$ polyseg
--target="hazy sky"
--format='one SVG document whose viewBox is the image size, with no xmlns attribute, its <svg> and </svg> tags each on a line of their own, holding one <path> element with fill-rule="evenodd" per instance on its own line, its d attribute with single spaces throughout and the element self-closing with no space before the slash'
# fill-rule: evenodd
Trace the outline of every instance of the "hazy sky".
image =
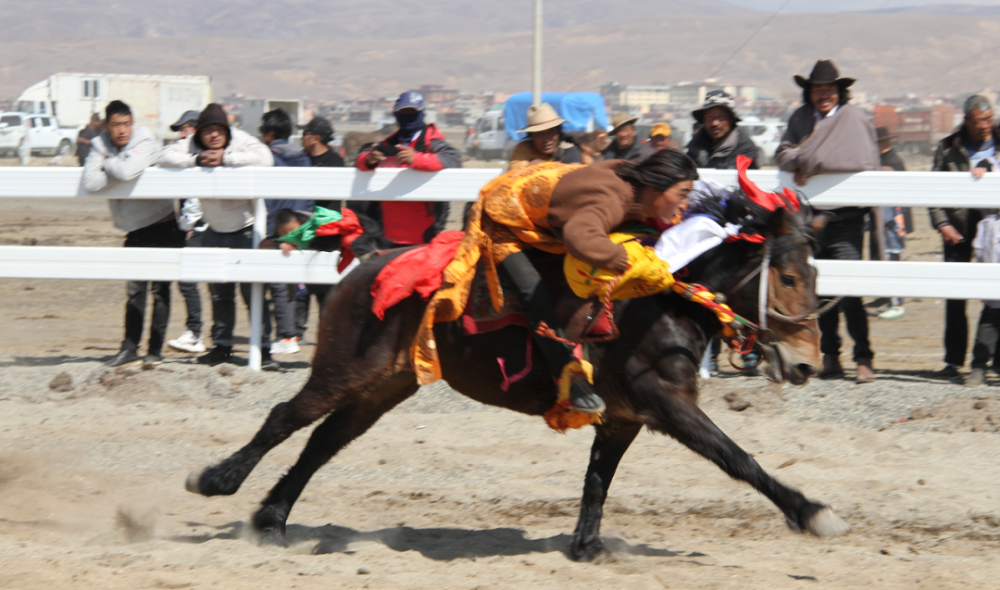
<svg viewBox="0 0 1000 590">
<path fill-rule="evenodd" d="M 871 10 L 875 9 L 938 4 L 1000 6 L 1000 0 L 961 0 L 957 1 L 941 0 L 791 0 L 782 12 L 836 12 L 856 10 Z M 785 0 L 726 0 L 732 3 L 764 11 L 773 11 L 778 9 Z"/>
</svg>

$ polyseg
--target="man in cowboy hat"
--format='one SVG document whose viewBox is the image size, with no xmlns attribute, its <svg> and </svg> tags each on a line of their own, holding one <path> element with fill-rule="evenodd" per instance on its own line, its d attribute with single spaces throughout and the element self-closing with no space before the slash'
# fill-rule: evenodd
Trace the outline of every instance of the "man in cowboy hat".
<svg viewBox="0 0 1000 590">
<path fill-rule="evenodd" d="M 510 170 L 522 169 L 536 162 L 582 163 L 582 155 L 579 147 L 566 139 L 562 132 L 562 125 L 566 121 L 560 117 L 552 106 L 547 103 L 533 105 L 528 110 L 528 125 L 518 133 L 527 133 L 528 137 L 517 144 L 511 154 L 509 166 Z"/>
<path fill-rule="evenodd" d="M 627 113 L 621 112 L 613 114 L 612 123 L 613 128 L 610 134 L 615 139 L 601 154 L 606 159 L 625 159 L 637 164 L 656 152 L 652 147 L 636 141 L 636 133 L 634 124 L 638 121 L 638 117 L 632 117 Z"/>
<path fill-rule="evenodd" d="M 745 131 L 737 127 L 737 123 L 741 120 L 734 110 L 734 100 L 730 95 L 720 90 L 707 93 L 704 105 L 692 112 L 692 116 L 701 125 L 701 129 L 695 134 L 688 146 L 687 154 L 701 168 L 736 169 L 736 156 L 741 154 L 753 160 L 751 169 L 757 169 L 757 148 Z"/>
<path fill-rule="evenodd" d="M 849 104 L 849 88 L 856 80 L 840 76 L 835 64 L 829 60 L 820 60 L 815 65 L 808 79 L 795 75 L 794 80 L 803 90 L 803 105 L 793 113 L 775 155 L 778 168 L 795 174 L 795 182 L 802 187 L 809 177 L 817 174 L 855 172 L 880 169 L 880 162 L 874 126 L 863 111 Z M 836 309 L 819 317 L 823 366 L 819 373 L 820 378 L 844 374 L 839 359 L 841 341 L 838 329 L 840 311 L 844 314 L 848 331 L 854 341 L 854 359 L 857 364 L 856 383 L 874 382 L 873 355 L 868 338 L 868 319 L 860 297 L 843 297 Z M 826 224 L 819 237 L 817 259 L 862 260 L 865 208 L 847 207 L 824 210 L 817 206 L 817 213 L 826 218 Z"/>
</svg>

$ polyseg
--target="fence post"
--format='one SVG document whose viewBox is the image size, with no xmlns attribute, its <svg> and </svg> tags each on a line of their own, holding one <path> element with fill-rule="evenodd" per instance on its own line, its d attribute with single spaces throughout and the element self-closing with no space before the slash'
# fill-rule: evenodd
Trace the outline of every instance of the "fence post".
<svg viewBox="0 0 1000 590">
<path fill-rule="evenodd" d="M 251 332 L 248 364 L 250 369 L 254 371 L 260 371 L 262 364 L 261 346 L 262 336 L 262 320 L 264 308 L 264 283 L 253 283 L 251 287 L 250 318 Z M 258 248 L 261 241 L 266 237 L 267 219 L 267 213 L 265 199 L 253 199 L 254 205 L 253 248 Z"/>
</svg>

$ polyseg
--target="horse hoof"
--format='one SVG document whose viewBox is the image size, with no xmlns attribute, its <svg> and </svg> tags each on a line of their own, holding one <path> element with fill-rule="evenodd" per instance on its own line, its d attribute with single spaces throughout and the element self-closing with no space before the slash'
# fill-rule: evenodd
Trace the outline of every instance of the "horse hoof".
<svg viewBox="0 0 1000 590">
<path fill-rule="evenodd" d="M 849 532 L 851 528 L 845 521 L 835 514 L 833 510 L 829 507 L 824 507 L 813 515 L 806 523 L 806 530 L 812 534 L 819 537 L 827 537 L 845 534 Z"/>
<path fill-rule="evenodd" d="M 256 540 L 258 545 L 267 545 L 287 548 L 289 546 L 285 537 L 279 528 L 271 528 L 264 530 L 258 530 Z"/>
<path fill-rule="evenodd" d="M 598 539 L 596 542 L 584 543 L 574 543 L 570 548 L 570 556 L 574 561 L 581 562 L 593 562 L 601 555 L 607 552 L 603 544 Z"/>
<path fill-rule="evenodd" d="M 201 477 L 204 472 L 203 470 L 194 470 L 189 473 L 186 479 L 185 488 L 187 491 L 195 494 L 204 495 L 200 490 L 200 481 Z"/>
</svg>

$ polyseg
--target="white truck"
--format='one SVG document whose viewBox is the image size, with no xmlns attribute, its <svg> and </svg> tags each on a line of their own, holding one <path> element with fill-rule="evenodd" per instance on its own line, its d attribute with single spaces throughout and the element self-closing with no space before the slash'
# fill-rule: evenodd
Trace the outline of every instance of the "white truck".
<svg viewBox="0 0 1000 590">
<path fill-rule="evenodd" d="M 36 155 L 50 154 L 67 155 L 71 154 L 75 148 L 78 132 L 75 128 L 62 128 L 54 115 L 37 115 L 20 112 L 0 112 L 0 154 L 10 156 L 17 153 L 19 149 L 27 150 Z"/>
<path fill-rule="evenodd" d="M 184 76 L 72 73 L 58 73 L 26 89 L 17 100 L 16 111 L 34 115 L 57 116 L 65 124 L 80 128 L 90 121 L 92 114 L 98 114 L 102 117 L 106 105 L 113 100 L 120 100 L 129 105 L 132 111 L 135 125 L 147 127 L 161 140 L 177 138 L 177 134 L 168 128 L 187 110 L 201 110 L 212 101 L 211 78 L 207 76 Z"/>
</svg>

